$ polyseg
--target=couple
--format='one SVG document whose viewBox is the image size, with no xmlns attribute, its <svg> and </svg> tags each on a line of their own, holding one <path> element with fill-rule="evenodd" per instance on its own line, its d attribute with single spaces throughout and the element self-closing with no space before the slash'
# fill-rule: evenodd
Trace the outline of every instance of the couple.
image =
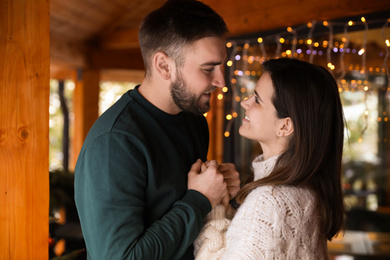
<svg viewBox="0 0 390 260">
<path fill-rule="evenodd" d="M 75 171 L 75 198 L 89 259 L 195 259 L 217 259 L 327 259 L 326 244 L 341 228 L 343 223 L 343 209 L 340 178 L 343 141 L 343 122 L 341 105 L 336 82 L 325 69 L 298 60 L 286 59 L 271 60 L 264 63 L 264 72 L 256 86 L 254 95 L 241 102 L 246 114 L 239 131 L 242 136 L 259 142 L 264 153 L 253 161 L 254 181 L 240 188 L 239 176 L 233 164 L 210 161 L 206 165 L 209 136 L 207 122 L 202 114 L 209 110 L 211 92 L 225 84 L 222 66 L 226 58 L 225 42 L 228 30 L 222 18 L 206 5 L 194 0 L 168 0 L 163 6 L 147 15 L 140 28 L 139 39 L 145 66 L 145 77 L 141 85 L 125 94 L 97 120 L 87 137 L 79 156 Z M 241 204 L 234 215 L 228 201 L 234 199 Z"/>
</svg>

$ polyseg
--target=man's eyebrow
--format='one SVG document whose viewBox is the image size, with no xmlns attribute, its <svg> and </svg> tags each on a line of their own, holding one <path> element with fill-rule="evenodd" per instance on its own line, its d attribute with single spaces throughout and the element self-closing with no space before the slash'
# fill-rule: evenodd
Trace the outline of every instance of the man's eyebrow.
<svg viewBox="0 0 390 260">
<path fill-rule="evenodd" d="M 221 62 L 207 62 L 200 65 L 201 66 L 216 66 L 222 64 Z"/>
<path fill-rule="evenodd" d="M 220 61 L 212 61 L 206 62 L 200 65 L 203 66 L 217 66 L 223 64 L 225 64 L 228 60 L 227 56 L 224 60 Z"/>
</svg>

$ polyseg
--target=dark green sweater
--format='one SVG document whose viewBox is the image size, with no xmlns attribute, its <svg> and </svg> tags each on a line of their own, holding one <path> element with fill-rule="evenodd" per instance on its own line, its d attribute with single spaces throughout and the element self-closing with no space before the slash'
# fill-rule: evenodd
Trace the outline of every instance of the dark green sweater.
<svg viewBox="0 0 390 260">
<path fill-rule="evenodd" d="M 82 147 L 75 170 L 75 200 L 87 249 L 88 259 L 98 260 L 135 259 L 194 259 L 192 244 L 202 227 L 204 218 L 211 209 L 211 205 L 205 196 L 195 190 L 187 190 L 187 175 L 192 164 L 199 158 L 205 161 L 207 153 L 209 136 L 207 122 L 204 117 L 186 113 L 175 115 L 167 114 L 155 107 L 142 97 L 136 88 L 125 94 L 95 122 Z"/>
</svg>

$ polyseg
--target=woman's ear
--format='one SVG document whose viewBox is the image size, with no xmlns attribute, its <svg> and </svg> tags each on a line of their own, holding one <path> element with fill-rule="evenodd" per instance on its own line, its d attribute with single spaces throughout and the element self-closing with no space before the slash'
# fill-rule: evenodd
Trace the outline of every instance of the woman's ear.
<svg viewBox="0 0 390 260">
<path fill-rule="evenodd" d="M 153 65 L 156 71 L 163 79 L 168 80 L 171 78 L 171 70 L 172 72 L 171 64 L 172 60 L 164 53 L 162 52 L 158 52 L 154 55 L 153 64 Z"/>
<path fill-rule="evenodd" d="M 280 126 L 278 133 L 277 133 L 279 137 L 285 136 L 289 136 L 290 135 L 294 132 L 294 128 L 293 123 L 290 117 L 285 117 L 287 118 L 279 119 L 281 120 L 280 123 L 281 123 Z"/>
</svg>

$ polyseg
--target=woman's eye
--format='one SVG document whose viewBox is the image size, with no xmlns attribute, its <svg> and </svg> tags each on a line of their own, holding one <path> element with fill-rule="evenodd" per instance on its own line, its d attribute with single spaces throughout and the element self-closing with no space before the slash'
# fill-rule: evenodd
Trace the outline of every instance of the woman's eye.
<svg viewBox="0 0 390 260">
<path fill-rule="evenodd" d="M 255 95 L 254 94 L 255 102 L 259 104 L 259 100 L 257 96 Z"/>
</svg>

